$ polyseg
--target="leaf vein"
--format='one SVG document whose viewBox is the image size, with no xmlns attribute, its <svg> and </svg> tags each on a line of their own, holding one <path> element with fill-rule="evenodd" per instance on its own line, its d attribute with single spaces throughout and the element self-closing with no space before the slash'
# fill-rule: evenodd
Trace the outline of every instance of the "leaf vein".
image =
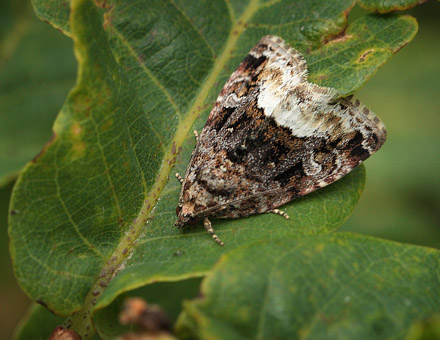
<svg viewBox="0 0 440 340">
<path fill-rule="evenodd" d="M 54 176 L 56 187 L 57 192 L 56 195 L 69 221 L 77 234 L 80 238 L 83 243 L 93 252 L 101 258 L 103 259 L 104 257 L 99 251 L 99 250 L 95 248 L 83 234 L 80 230 L 78 224 L 75 222 L 70 213 L 61 194 L 59 180 L 59 169 L 56 165 L 55 170 L 55 176 Z M 57 158 L 58 152 L 55 153 L 56 160 L 56 164 L 58 164 L 58 160 Z M 57 150 L 58 149 L 61 144 L 58 144 Z"/>
<path fill-rule="evenodd" d="M 213 49 L 209 42 L 207 41 L 205 37 L 199 29 L 187 15 L 173 0 L 168 0 L 170 4 L 172 4 L 179 13 L 189 24 L 193 29 L 201 38 L 210 51 L 213 58 L 215 58 L 215 54 Z"/>
<path fill-rule="evenodd" d="M 113 25 L 112 27 L 112 31 L 120 40 L 127 49 L 131 55 L 135 58 L 141 68 L 147 76 L 147 77 L 151 79 L 152 83 L 164 94 L 167 100 L 174 109 L 176 114 L 181 118 L 181 113 L 175 101 L 169 92 L 167 88 L 162 85 L 161 83 L 152 72 L 146 65 L 145 62 L 141 62 L 141 58 L 134 49 L 128 42 L 125 38 L 122 33 L 117 30 Z"/>
</svg>

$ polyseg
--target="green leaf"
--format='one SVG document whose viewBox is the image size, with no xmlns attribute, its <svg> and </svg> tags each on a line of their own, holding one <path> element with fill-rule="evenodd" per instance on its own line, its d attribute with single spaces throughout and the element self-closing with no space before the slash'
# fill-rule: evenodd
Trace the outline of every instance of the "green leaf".
<svg viewBox="0 0 440 340">
<path fill-rule="evenodd" d="M 31 0 L 37 17 L 46 22 L 50 22 L 52 26 L 61 31 L 68 36 L 70 36 L 69 13 L 70 15 L 70 0 Z"/>
<path fill-rule="evenodd" d="M 175 210 L 180 188 L 173 175 L 176 170 L 183 173 L 194 145 L 191 129 L 201 129 L 223 84 L 257 41 L 265 34 L 279 34 L 303 52 L 315 53 L 323 43 L 342 31 L 346 24 L 346 15 L 353 5 L 353 0 L 336 1 L 330 6 L 323 6 L 321 1 L 289 1 L 271 2 L 255 1 L 231 2 L 155 1 L 133 2 L 115 1 L 104 15 L 91 1 L 75 0 L 72 4 L 70 27 L 79 66 L 79 78 L 75 89 L 71 92 L 54 125 L 54 138 L 37 159 L 26 167 L 17 182 L 12 198 L 10 221 L 11 252 L 18 280 L 23 288 L 33 299 L 41 301 L 58 314 L 69 315 L 78 310 L 72 319 L 74 329 L 85 335 L 93 310 L 109 305 L 120 293 L 157 281 L 172 281 L 205 275 L 223 252 L 263 239 L 294 238 L 332 231 L 343 223 L 357 203 L 364 184 L 364 171 L 362 167 L 333 185 L 286 206 L 290 221 L 268 214 L 238 220 L 214 221 L 214 226 L 226 245 L 223 249 L 212 241 L 200 225 L 183 232 L 174 228 Z M 408 31 L 415 30 L 414 22 L 404 17 L 390 17 L 383 21 L 384 29 L 403 45 L 411 38 L 407 35 L 398 36 L 394 30 L 401 27 L 386 22 L 401 22 Z M 339 74 L 335 73 L 326 79 L 328 85 L 341 89 Z M 354 71 L 353 78 L 351 92 L 363 82 Z M 313 60 L 318 65 L 320 60 L 316 55 Z M 356 51 L 358 44 L 349 46 Z"/>
<path fill-rule="evenodd" d="M 335 87 L 341 95 L 347 95 L 351 93 L 372 77 L 379 67 L 386 63 L 389 58 L 405 45 L 402 41 L 410 42 L 417 32 L 417 20 L 410 16 L 389 15 L 391 16 L 368 15 L 360 18 L 347 27 L 344 33 L 333 38 L 325 43 L 320 49 L 312 51 L 307 57 L 310 73 L 311 71 L 310 81 L 329 87 Z M 339 74 L 339 83 L 335 86 L 333 76 Z"/>
<path fill-rule="evenodd" d="M 394 11 L 400 11 L 408 9 L 416 6 L 428 0 L 359 0 L 358 2 L 360 6 L 370 11 L 375 11 L 379 13 L 386 13 Z"/>
<path fill-rule="evenodd" d="M 38 304 L 34 303 L 29 308 L 26 314 L 23 318 L 20 323 L 17 327 L 13 339 L 16 340 L 47 340 L 49 335 L 54 331 L 56 327 L 63 325 L 64 317 L 57 316 L 52 313 L 42 306 Z M 95 335 L 92 340 L 96 340 L 98 339 Z"/>
<path fill-rule="evenodd" d="M 33 304 L 29 309 L 26 316 L 23 319 L 17 329 L 14 338 L 16 340 L 46 340 L 55 328 L 63 323 L 64 319 L 63 317 L 56 316 L 50 312 L 42 306 L 37 304 Z"/>
<path fill-rule="evenodd" d="M 440 315 L 438 314 L 429 318 L 429 319 L 414 323 L 409 331 L 407 337 L 406 335 L 405 340 L 435 340 L 440 338 Z"/>
<path fill-rule="evenodd" d="M 203 297 L 183 304 L 187 314 L 179 322 L 178 328 L 185 328 L 199 339 L 402 339 L 413 323 L 422 321 L 440 311 L 440 251 L 422 247 L 400 244 L 359 235 L 343 233 L 337 233 L 296 240 L 263 241 L 224 255 L 202 283 L 201 293 Z"/>
<path fill-rule="evenodd" d="M 71 41 L 35 17 L 29 4 L 11 0 L 1 2 L 0 18 L 3 24 L 0 31 L 1 36 L 0 45 L 0 186 L 13 179 L 24 165 L 36 156 L 51 135 L 51 127 L 60 107 L 64 102 L 69 89 L 74 85 L 76 74 L 76 64 L 73 57 Z"/>
</svg>

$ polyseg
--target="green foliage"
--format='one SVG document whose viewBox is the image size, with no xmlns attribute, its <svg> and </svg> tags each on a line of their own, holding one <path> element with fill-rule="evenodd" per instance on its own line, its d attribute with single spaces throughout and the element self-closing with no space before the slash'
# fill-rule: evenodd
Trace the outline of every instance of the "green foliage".
<svg viewBox="0 0 440 340">
<path fill-rule="evenodd" d="M 0 20 L 2 24 L 0 28 L 0 186 L 16 177 L 21 168 L 41 150 L 41 146 L 51 137 L 50 128 L 70 88 L 74 85 L 76 74 L 76 65 L 71 51 L 72 47 L 72 42 L 61 34 L 36 18 L 28 1 L 1 1 L 0 8 Z"/>
<path fill-rule="evenodd" d="M 66 35 L 70 36 L 69 18 L 70 10 L 70 0 L 31 0 L 36 14 L 41 20 L 48 22 L 54 27 L 62 31 Z"/>
<path fill-rule="evenodd" d="M 72 37 L 79 68 L 77 84 L 69 95 L 54 124 L 54 137 L 39 156 L 23 170 L 14 189 L 10 212 L 11 253 L 17 278 L 26 293 L 60 315 L 71 316 L 68 323 L 86 339 L 93 335 L 91 317 L 96 313 L 94 321 L 101 337 L 111 338 L 121 330 L 106 323 L 109 319 L 114 322 L 125 292 L 138 294 L 150 301 L 159 295 L 158 303 L 165 304 L 165 294 L 151 294 L 149 283 L 169 281 L 168 289 L 183 289 L 177 300 L 194 297 L 192 289 L 183 288 L 181 280 L 201 277 L 209 273 L 221 255 L 242 254 L 241 264 L 251 266 L 262 253 L 249 255 L 257 244 L 273 247 L 277 239 L 285 239 L 273 255 L 296 245 L 326 243 L 337 256 L 330 263 L 338 268 L 345 262 L 336 263 L 356 250 L 349 246 L 334 250 L 337 237 L 325 239 L 315 237 L 336 230 L 352 212 L 364 187 L 365 171 L 362 166 L 337 183 L 285 206 L 292 219 L 287 221 L 278 216 L 266 214 L 239 220 L 214 221 L 214 228 L 227 245 L 221 248 L 213 242 L 200 225 L 181 232 L 174 227 L 175 209 L 180 188 L 172 173 L 177 171 L 183 173 L 194 145 L 191 131 L 202 127 L 214 101 L 225 81 L 254 44 L 265 34 L 278 34 L 302 52 L 310 65 L 310 79 L 317 83 L 336 88 L 342 95 L 354 92 L 394 53 L 413 38 L 417 28 L 415 20 L 407 16 L 364 16 L 346 27 L 346 16 L 353 6 L 352 0 L 335 0 L 331 6 L 323 6 L 320 0 L 267 2 L 259 1 L 203 2 L 185 1 L 103 2 L 101 9 L 89 0 L 72 0 L 70 13 L 65 1 L 33 0 L 37 14 Z M 189 309 L 198 304 L 186 303 L 187 313 L 181 324 L 196 334 L 207 334 L 213 331 L 200 328 Z M 380 245 L 387 252 L 395 245 L 377 240 L 356 238 L 356 242 Z M 364 318 L 360 297 L 352 303 L 358 318 Z M 380 306 L 373 305 L 373 315 L 381 315 Z M 243 270 L 235 280 L 245 280 L 247 270 Z M 413 266 L 421 272 L 423 258 Z M 350 318 L 337 325 L 349 327 Z M 305 268 L 311 283 L 314 276 Z M 285 280 L 295 280 L 294 275 L 287 275 Z M 430 251 L 432 258 L 439 254 Z M 253 327 L 251 323 L 239 327 Z M 371 275 L 381 274 L 372 270 Z M 218 267 L 210 275 L 216 275 Z"/>
<path fill-rule="evenodd" d="M 342 35 L 337 36 L 330 40 L 319 49 L 312 52 L 308 55 L 308 63 L 311 74 L 310 81 L 330 87 L 335 87 L 341 95 L 348 95 L 357 89 L 377 71 L 378 67 L 382 65 L 403 46 L 403 41 L 412 41 L 417 31 L 417 23 L 415 19 L 409 16 L 390 16 L 366 15 L 353 22 Z M 334 79 L 335 74 L 339 75 L 337 85 Z"/>
<path fill-rule="evenodd" d="M 422 3 L 429 0 L 359 0 L 359 5 L 364 8 L 370 11 L 375 11 L 379 13 L 386 13 L 399 10 L 404 10 L 413 7 Z"/>
<path fill-rule="evenodd" d="M 412 324 L 419 322 L 440 311 L 440 287 L 438 280 L 440 273 L 438 251 L 432 249 L 405 245 L 354 234 L 338 233 L 294 240 L 263 241 L 225 254 L 205 279 L 201 288 L 202 298 L 184 304 L 185 313 L 178 324 L 178 328 L 188 327 L 200 339 L 276 339 L 296 338 L 307 339 L 399 339 L 407 333 Z"/>
<path fill-rule="evenodd" d="M 15 335 L 15 340 L 27 340 L 31 339 L 36 340 L 46 340 L 48 337 L 57 326 L 63 322 L 63 318 L 55 315 L 50 312 L 42 306 L 37 304 L 33 304 L 29 309 L 29 310 L 23 321 L 22 325 L 19 326 Z"/>
<path fill-rule="evenodd" d="M 440 124 L 438 92 L 440 85 L 440 46 L 437 41 L 439 31 L 438 18 L 440 14 L 440 2 L 432 1 L 411 10 L 411 14 L 415 16 L 419 23 L 419 30 L 414 40 L 406 47 L 399 51 L 356 95 L 374 111 L 380 113 L 389 133 L 384 147 L 367 161 L 367 183 L 359 204 L 349 219 L 341 228 L 348 231 L 358 232 L 406 243 L 423 245 L 440 248 L 440 176 L 440 160 L 437 152 L 440 148 Z"/>
</svg>

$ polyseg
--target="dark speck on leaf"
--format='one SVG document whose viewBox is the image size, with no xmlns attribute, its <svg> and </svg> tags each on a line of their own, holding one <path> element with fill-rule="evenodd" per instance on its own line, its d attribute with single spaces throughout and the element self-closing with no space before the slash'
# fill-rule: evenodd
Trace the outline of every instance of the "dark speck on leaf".
<svg viewBox="0 0 440 340">
<path fill-rule="evenodd" d="M 185 253 L 179 250 L 178 250 L 174 252 L 173 255 L 174 256 L 178 257 L 184 255 Z"/>
<path fill-rule="evenodd" d="M 41 300 L 36 300 L 37 303 L 45 307 L 46 308 L 48 308 L 47 304 L 45 302 Z"/>
<path fill-rule="evenodd" d="M 48 307 L 48 305 L 42 300 L 38 299 L 35 301 L 39 304 L 43 306 L 52 313 L 55 314 L 53 310 Z"/>
</svg>

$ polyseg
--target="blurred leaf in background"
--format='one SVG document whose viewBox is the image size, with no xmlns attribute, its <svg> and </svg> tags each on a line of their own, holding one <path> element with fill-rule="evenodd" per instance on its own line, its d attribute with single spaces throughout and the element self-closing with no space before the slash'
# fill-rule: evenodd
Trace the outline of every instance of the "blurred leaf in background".
<svg viewBox="0 0 440 340">
<path fill-rule="evenodd" d="M 49 25 L 36 18 L 29 0 L 2 0 L 0 4 L 0 262 L 2 270 L 0 285 L 0 339 L 11 339 L 11 334 L 17 322 L 23 315 L 29 300 L 19 288 L 14 277 L 9 252 L 7 230 L 7 214 L 9 201 L 14 179 L 22 167 L 40 152 L 43 146 L 51 137 L 51 126 L 76 78 L 76 62 L 73 55 L 72 41 Z"/>
<path fill-rule="evenodd" d="M 29 161 L 38 154 L 42 147 L 49 139 L 51 135 L 51 127 L 56 116 L 64 102 L 68 91 L 73 87 L 76 77 L 76 62 L 73 55 L 71 40 L 47 24 L 36 18 L 29 1 L 10 1 L 1 1 L 0 8 L 0 20 L 2 24 L 0 28 L 0 179 L 0 185 L 4 185 L 8 181 L 16 177 L 21 168 Z"/>
<path fill-rule="evenodd" d="M 0 188 L 0 266 L 2 270 L 0 277 L 0 305 L 2 306 L 0 309 L 0 339 L 5 340 L 10 339 L 13 330 L 18 322 L 23 316 L 26 309 L 30 302 L 29 298 L 20 290 L 13 273 L 8 244 L 7 225 L 8 205 L 13 184 L 13 181 L 7 185 Z"/>
</svg>

